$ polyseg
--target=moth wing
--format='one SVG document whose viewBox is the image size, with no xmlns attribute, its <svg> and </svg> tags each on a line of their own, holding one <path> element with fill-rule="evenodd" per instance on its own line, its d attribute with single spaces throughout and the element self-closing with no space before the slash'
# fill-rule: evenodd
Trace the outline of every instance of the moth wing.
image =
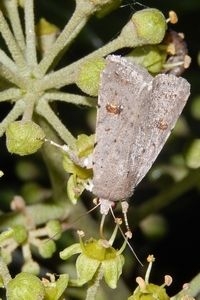
<svg viewBox="0 0 200 300">
<path fill-rule="evenodd" d="M 138 143 L 144 146 L 143 152 L 137 153 L 137 164 L 140 166 L 137 170 L 137 178 L 135 182 L 136 185 L 141 181 L 151 167 L 154 162 L 162 149 L 165 143 L 176 123 L 188 99 L 190 92 L 190 84 L 183 78 L 170 75 L 161 74 L 155 77 L 152 82 L 152 90 L 150 96 L 150 107 L 147 108 L 150 110 L 145 112 L 145 122 L 141 126 L 142 130 L 142 134 L 140 135 Z M 133 154 L 131 162 L 132 166 L 132 172 L 135 173 L 135 169 L 136 159 Z M 135 143 L 132 144 L 133 149 L 132 154 L 134 153 Z"/>
<path fill-rule="evenodd" d="M 98 102 L 96 129 L 96 144 L 93 155 L 93 185 L 94 183 L 93 193 L 98 197 L 115 201 L 128 198 L 132 193 L 134 183 L 130 179 L 129 173 L 131 152 L 133 147 L 132 142 L 136 136 L 140 133 L 139 125 L 142 112 L 143 103 L 148 96 L 149 92 L 149 84 L 151 84 L 152 76 L 143 68 L 135 64 L 129 63 L 124 59 L 118 56 L 109 56 L 107 59 L 107 64 L 105 69 L 102 74 L 101 79 Z"/>
</svg>

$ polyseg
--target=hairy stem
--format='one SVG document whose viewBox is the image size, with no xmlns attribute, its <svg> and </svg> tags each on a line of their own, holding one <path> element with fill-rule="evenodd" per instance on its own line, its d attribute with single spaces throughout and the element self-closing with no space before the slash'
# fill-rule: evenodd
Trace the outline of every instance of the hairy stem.
<svg viewBox="0 0 200 300">
<path fill-rule="evenodd" d="M 4 51 L 0 50 L 0 62 L 9 69 L 13 72 L 16 72 L 17 68 L 17 67 L 13 60 L 9 57 L 7 55 Z"/>
<path fill-rule="evenodd" d="M 16 103 L 12 109 L 7 115 L 4 119 L 0 124 L 0 136 L 2 136 L 6 129 L 9 124 L 14 121 L 23 113 L 24 107 L 24 102 L 21 100 L 20 100 L 17 102 Z"/>
<path fill-rule="evenodd" d="M 0 12 L 0 31 L 4 39 L 11 54 L 13 58 L 17 65 L 21 68 L 25 68 L 25 61 L 23 57 L 22 53 L 9 27 L 1 11 Z"/>
<path fill-rule="evenodd" d="M 19 99 L 22 95 L 22 93 L 20 89 L 16 88 L 9 88 L 1 92 L 0 93 L 0 102 L 2 102 L 10 100 L 14 101 L 15 99 Z"/>
<path fill-rule="evenodd" d="M 176 295 L 170 298 L 170 300 L 176 300 L 187 299 L 191 299 L 191 297 L 195 297 L 192 299 L 199 299 L 200 293 L 200 273 L 199 273 L 187 284 L 185 290 L 184 288 Z"/>
<path fill-rule="evenodd" d="M 21 88 L 21 89 L 25 89 L 27 85 L 27 80 L 19 74 L 19 70 L 18 72 L 17 68 L 14 70 L 12 70 L 0 63 L 0 76 L 1 76 L 5 79 L 17 86 Z"/>
<path fill-rule="evenodd" d="M 45 93 L 45 99 L 47 99 L 50 101 L 63 101 L 61 102 L 71 103 L 75 105 L 82 105 L 90 107 L 95 107 L 96 105 L 96 103 L 95 98 L 87 96 L 77 95 L 79 94 L 73 94 L 61 92 L 53 92 L 49 93 Z"/>
<path fill-rule="evenodd" d="M 0 273 L 3 280 L 3 283 L 5 287 L 6 287 L 10 280 L 12 279 L 7 266 L 2 257 L 0 255 Z"/>
<path fill-rule="evenodd" d="M 37 69 L 36 67 L 36 72 L 41 73 L 39 74 L 44 75 L 50 67 L 55 58 L 57 57 L 60 52 L 64 53 L 64 48 L 70 44 L 75 38 L 81 30 L 85 25 L 90 15 L 90 11 L 86 11 L 87 9 L 87 5 L 77 5 L 73 14 L 69 21 L 51 48 L 42 60 L 39 65 Z"/>
<path fill-rule="evenodd" d="M 36 46 L 35 28 L 34 19 L 34 15 L 33 0 L 26 0 L 25 3 L 25 22 L 26 40 L 26 60 L 29 66 L 33 67 L 33 66 L 37 65 Z"/>
<path fill-rule="evenodd" d="M 44 100 L 43 102 L 41 99 L 36 108 L 36 112 L 43 117 L 48 121 L 50 120 L 51 124 L 52 127 L 57 131 L 59 135 L 62 139 L 70 148 L 70 149 L 74 149 L 76 140 L 73 136 L 62 123 L 50 107 L 48 103 Z"/>
<path fill-rule="evenodd" d="M 25 43 L 24 36 L 19 15 L 18 6 L 17 0 L 12 0 L 10 1 L 4 1 L 7 6 L 7 11 L 12 28 L 14 35 L 19 46 L 22 51 L 24 51 L 25 47 Z"/>
<path fill-rule="evenodd" d="M 94 300 L 96 299 L 96 295 L 100 284 L 101 279 L 102 281 L 103 275 L 103 269 L 100 267 L 98 270 L 96 276 L 95 274 L 95 279 L 94 279 L 92 284 L 90 286 L 87 291 L 86 300 Z"/>
</svg>

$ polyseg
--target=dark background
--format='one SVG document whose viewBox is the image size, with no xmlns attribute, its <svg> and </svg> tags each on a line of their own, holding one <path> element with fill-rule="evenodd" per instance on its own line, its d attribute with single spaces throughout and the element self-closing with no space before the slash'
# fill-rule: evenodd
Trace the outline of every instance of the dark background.
<svg viewBox="0 0 200 300">
<path fill-rule="evenodd" d="M 179 17 L 179 23 L 170 27 L 185 34 L 185 38 L 192 61 L 191 66 L 183 75 L 191 84 L 191 95 L 183 114 L 188 130 L 188 134 L 180 138 L 175 138 L 167 144 L 155 163 L 154 168 L 161 166 L 165 167 L 171 163 L 171 157 L 177 153 L 183 153 L 192 139 L 199 138 L 200 130 L 200 124 L 191 113 L 192 104 L 200 95 L 200 75 L 198 61 L 198 56 L 200 49 L 200 28 L 199 24 L 200 14 L 200 1 L 196 0 L 169 1 L 152 1 L 148 0 L 140 3 L 132 1 L 124 1 L 123 6 L 101 20 L 93 16 L 77 39 L 71 46 L 66 55 L 60 63 L 60 66 L 75 60 L 100 47 L 117 36 L 123 26 L 130 18 L 132 13 L 146 6 L 158 8 L 167 16 L 169 10 L 175 10 Z M 189 190 L 189 191 L 158 212 L 163 222 L 163 233 L 158 236 L 147 236 L 141 226 L 137 226 L 134 232 L 133 244 L 138 256 L 144 261 L 146 256 L 153 253 L 156 258 L 150 281 L 161 284 L 165 274 L 170 274 L 173 278 L 173 283 L 169 290 L 170 295 L 177 293 L 185 282 L 190 281 L 200 270 L 199 221 L 200 217 L 199 188 Z M 36 182 L 42 187 L 49 188 L 49 182 L 45 168 L 39 155 L 33 155 L 28 158 L 21 158 L 7 153 L 4 136 L 0 142 L 0 168 L 7 175 L 1 179 L 0 196 L 0 210 L 9 211 L 9 203 L 14 194 L 21 194 L 23 187 L 27 181 Z M 44 15 L 48 20 L 62 28 L 70 17 L 74 8 L 74 1 L 67 1 L 41 0 L 35 2 L 36 8 L 36 19 Z M 150 198 L 155 196 L 169 187 L 172 179 L 165 172 L 156 182 L 151 175 L 147 176 L 137 188 L 134 196 L 130 202 L 131 207 L 129 216 L 131 223 L 134 218 L 134 208 L 139 206 Z M 88 124 L 85 110 L 68 106 L 66 110 L 64 105 L 59 105 L 58 109 L 61 119 L 75 133 L 84 131 L 88 133 L 92 131 Z M 136 276 L 145 272 L 138 264 L 132 270 L 126 265 L 125 278 L 127 283 L 131 290 Z M 21 178 L 19 168 L 24 161 L 33 167 L 32 174 L 26 174 L 25 178 Z M 1 104 L 0 117 L 3 118 L 9 109 L 9 105 Z M 74 127 L 74 117 L 77 121 Z"/>
</svg>

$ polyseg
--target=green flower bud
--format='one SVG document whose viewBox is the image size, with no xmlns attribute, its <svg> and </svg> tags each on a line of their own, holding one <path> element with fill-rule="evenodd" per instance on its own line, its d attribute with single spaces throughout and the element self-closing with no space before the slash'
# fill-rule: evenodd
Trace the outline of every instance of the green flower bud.
<svg viewBox="0 0 200 300">
<path fill-rule="evenodd" d="M 195 169 L 200 167 L 200 139 L 194 139 L 188 148 L 185 157 L 186 163 L 188 167 Z"/>
<path fill-rule="evenodd" d="M 45 135 L 41 127 L 32 121 L 25 121 L 27 122 L 19 121 L 15 121 L 9 125 L 6 131 L 6 142 L 8 150 L 10 153 L 14 153 L 20 155 L 26 155 L 31 154 L 37 151 L 42 145 L 43 144 Z"/>
<path fill-rule="evenodd" d="M 167 24 L 164 16 L 159 10 L 152 8 L 147 8 L 149 9 L 144 9 L 137 12 L 133 15 L 131 20 L 134 24 L 135 25 L 138 37 L 139 38 L 145 42 L 145 44 L 156 44 L 160 43 L 163 39 L 167 28 Z"/>
<path fill-rule="evenodd" d="M 60 238 L 62 232 L 62 228 L 60 222 L 57 220 L 51 220 L 47 223 L 46 227 L 48 232 L 48 236 L 51 238 L 56 240 Z"/>
<path fill-rule="evenodd" d="M 42 283 L 39 278 L 35 277 L 37 276 L 28 273 L 23 272 L 19 274 L 13 279 L 8 283 L 6 292 L 7 300 L 35 300 L 40 300 L 44 299 L 45 291 L 44 287 Z"/>
<path fill-rule="evenodd" d="M 25 263 L 22 268 L 22 271 L 25 272 L 37 275 L 39 274 L 40 270 L 39 264 L 31 259 L 29 261 L 25 262 Z"/>
<path fill-rule="evenodd" d="M 25 227 L 22 225 L 17 225 L 13 227 L 14 232 L 13 233 L 13 237 L 16 241 L 18 244 L 22 244 L 27 238 L 28 234 L 27 236 L 27 231 Z"/>
<path fill-rule="evenodd" d="M 36 34 L 39 36 L 45 35 L 56 34 L 58 33 L 59 29 L 57 26 L 51 23 L 49 23 L 46 19 L 42 18 L 41 18 L 36 26 L 35 31 L 36 29 Z"/>
<path fill-rule="evenodd" d="M 143 222 L 140 223 L 140 227 L 145 235 L 150 239 L 154 240 L 162 238 L 167 233 L 168 229 L 168 225 L 165 219 L 160 215 L 153 214 L 151 215 L 150 215 L 141 221 Z"/>
<path fill-rule="evenodd" d="M 17 1 L 21 7 L 24 7 L 24 0 L 19 0 Z"/>
<path fill-rule="evenodd" d="M 40 50 L 43 54 L 48 51 L 56 39 L 57 36 L 59 31 L 59 28 L 53 24 L 50 23 L 43 18 L 41 18 L 36 26 L 36 33 L 38 42 L 38 46 Z"/>
<path fill-rule="evenodd" d="M 81 64 L 80 68 L 76 82 L 77 86 L 84 92 L 89 95 L 93 96 L 97 96 L 99 87 L 100 75 L 103 70 L 105 67 L 105 60 L 102 58 L 96 58 L 94 59 L 85 61 L 83 64 Z"/>
<path fill-rule="evenodd" d="M 193 99 L 191 103 L 191 113 L 193 117 L 197 120 L 200 120 L 200 95 L 198 95 L 194 97 L 193 95 Z"/>
<path fill-rule="evenodd" d="M 54 241 L 50 239 L 51 240 L 47 239 L 49 240 L 43 240 L 40 245 L 38 249 L 40 254 L 43 258 L 50 258 L 56 250 L 56 246 Z"/>
<path fill-rule="evenodd" d="M 163 65 L 166 59 L 167 54 L 166 51 L 161 50 L 161 48 L 157 45 L 148 45 L 146 46 L 138 47 L 132 50 L 128 55 L 128 59 L 141 65 L 148 69 L 149 72 L 153 74 L 157 74 L 163 69 Z"/>
</svg>

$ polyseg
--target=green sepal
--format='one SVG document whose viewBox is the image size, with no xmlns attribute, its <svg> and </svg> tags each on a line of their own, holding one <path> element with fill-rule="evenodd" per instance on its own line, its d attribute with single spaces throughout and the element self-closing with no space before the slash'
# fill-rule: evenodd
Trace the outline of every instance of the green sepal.
<svg viewBox="0 0 200 300">
<path fill-rule="evenodd" d="M 77 259 L 76 264 L 76 268 L 78 279 L 79 284 L 82 285 L 91 280 L 97 271 L 98 267 L 100 266 L 101 262 L 92 258 L 89 257 L 84 254 L 80 254 Z"/>
<path fill-rule="evenodd" d="M 81 253 L 82 250 L 81 247 L 80 243 L 76 243 L 66 248 L 60 252 L 60 258 L 64 260 L 65 260 L 72 256 L 73 255 Z"/>
<path fill-rule="evenodd" d="M 85 180 L 82 180 L 75 175 L 73 173 L 69 178 L 67 182 L 67 194 L 70 201 L 74 204 L 76 204 L 83 191 L 85 190 Z"/>
<path fill-rule="evenodd" d="M 45 281 L 44 285 L 45 287 L 45 296 L 44 300 L 60 300 L 60 298 L 64 292 L 68 285 L 69 278 L 68 274 L 63 274 L 59 276 L 59 277 L 56 281 L 50 282 L 52 281 Z"/>
<path fill-rule="evenodd" d="M 106 260 L 102 262 L 102 266 L 104 271 L 104 277 L 105 281 L 110 288 L 114 289 L 117 287 L 117 283 L 119 278 L 122 273 L 122 269 L 124 264 L 124 257 L 121 255 L 119 255 L 115 257 L 116 258 Z"/>
</svg>

